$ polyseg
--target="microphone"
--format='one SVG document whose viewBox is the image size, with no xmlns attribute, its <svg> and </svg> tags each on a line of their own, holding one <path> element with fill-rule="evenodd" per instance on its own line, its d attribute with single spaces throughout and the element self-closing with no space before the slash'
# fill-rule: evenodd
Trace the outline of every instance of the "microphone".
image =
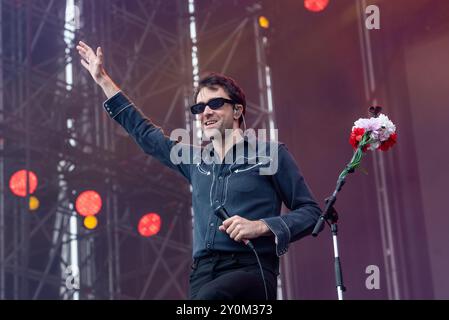
<svg viewBox="0 0 449 320">
<path fill-rule="evenodd" d="M 223 221 L 229 218 L 230 218 L 230 216 L 224 206 L 220 205 L 219 207 L 215 208 L 214 213 L 217 217 Z M 243 243 L 253 250 L 255 250 L 254 246 L 250 240 L 244 239 L 243 238 Z"/>
</svg>

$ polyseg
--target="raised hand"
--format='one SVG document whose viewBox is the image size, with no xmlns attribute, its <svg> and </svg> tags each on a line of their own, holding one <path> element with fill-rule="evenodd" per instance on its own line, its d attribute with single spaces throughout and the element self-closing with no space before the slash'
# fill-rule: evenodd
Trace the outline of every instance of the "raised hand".
<svg viewBox="0 0 449 320">
<path fill-rule="evenodd" d="M 106 74 L 103 65 L 103 55 L 101 47 L 97 47 L 96 54 L 92 48 L 82 41 L 79 41 L 79 43 L 76 47 L 79 53 L 82 58 L 81 63 L 86 70 L 88 70 L 94 80 L 99 84 L 103 81 Z"/>
</svg>

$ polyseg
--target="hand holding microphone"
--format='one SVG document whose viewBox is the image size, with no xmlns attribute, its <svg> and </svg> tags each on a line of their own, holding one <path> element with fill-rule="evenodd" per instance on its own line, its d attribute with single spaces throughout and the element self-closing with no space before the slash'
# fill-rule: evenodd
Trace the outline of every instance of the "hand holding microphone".
<svg viewBox="0 0 449 320">
<path fill-rule="evenodd" d="M 231 217 L 223 206 L 218 206 L 214 211 L 215 215 L 223 221 L 223 225 L 219 227 L 220 230 L 228 233 L 231 238 L 236 241 L 241 241 L 252 249 L 254 248 L 250 240 L 247 240 L 255 238 L 268 233 L 269 230 L 265 223 L 259 220 L 257 221 L 251 221 L 241 217 L 237 215 Z"/>
</svg>

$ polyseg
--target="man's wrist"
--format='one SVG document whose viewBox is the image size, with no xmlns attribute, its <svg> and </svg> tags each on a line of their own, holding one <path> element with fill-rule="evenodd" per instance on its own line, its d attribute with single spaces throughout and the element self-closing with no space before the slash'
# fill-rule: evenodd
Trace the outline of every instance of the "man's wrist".
<svg viewBox="0 0 449 320">
<path fill-rule="evenodd" d="M 260 236 L 269 236 L 274 234 L 272 232 L 267 225 L 263 220 L 259 220 L 259 232 Z"/>
<path fill-rule="evenodd" d="M 120 89 L 112 80 L 106 73 L 104 76 L 102 76 L 98 83 L 103 90 L 108 99 L 115 95 Z"/>
</svg>

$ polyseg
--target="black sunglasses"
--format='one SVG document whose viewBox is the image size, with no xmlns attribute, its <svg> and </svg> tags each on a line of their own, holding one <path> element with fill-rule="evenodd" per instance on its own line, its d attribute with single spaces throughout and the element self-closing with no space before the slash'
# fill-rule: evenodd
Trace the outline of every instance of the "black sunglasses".
<svg viewBox="0 0 449 320">
<path fill-rule="evenodd" d="M 203 113 L 207 105 L 208 106 L 212 109 L 215 110 L 221 107 L 226 103 L 228 103 L 233 105 L 237 104 L 234 101 L 229 99 L 218 97 L 219 98 L 214 98 L 210 100 L 206 103 L 201 102 L 194 105 L 190 107 L 191 109 L 192 114 L 199 114 Z"/>
</svg>

